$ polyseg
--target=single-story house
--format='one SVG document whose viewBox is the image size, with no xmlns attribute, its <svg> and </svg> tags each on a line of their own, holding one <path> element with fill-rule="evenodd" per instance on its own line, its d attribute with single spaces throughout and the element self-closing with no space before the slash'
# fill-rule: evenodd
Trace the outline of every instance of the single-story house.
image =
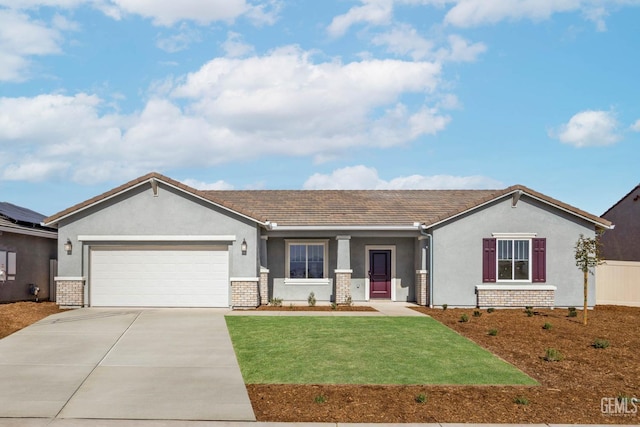
<svg viewBox="0 0 640 427">
<path fill-rule="evenodd" d="M 47 218 L 44 225 L 58 228 L 59 268 L 57 302 L 65 306 L 138 306 L 255 307 L 276 298 L 288 301 L 306 301 L 312 291 L 318 301 L 344 303 L 380 299 L 415 302 L 419 305 L 481 307 L 544 306 L 579 306 L 582 302 L 582 273 L 574 264 L 574 246 L 580 234 L 594 237 L 596 229 L 610 229 L 611 222 L 519 185 L 499 190 L 311 190 L 199 191 L 160 174 L 150 173 Z M 589 304 L 594 305 L 592 282 Z"/>
<path fill-rule="evenodd" d="M 50 280 L 53 279 L 52 274 L 57 256 L 57 232 L 54 228 L 44 227 L 40 225 L 45 216 L 31 210 L 5 202 L 0 202 L 0 302 L 10 302 L 30 300 L 43 300 L 49 298 Z"/>
</svg>

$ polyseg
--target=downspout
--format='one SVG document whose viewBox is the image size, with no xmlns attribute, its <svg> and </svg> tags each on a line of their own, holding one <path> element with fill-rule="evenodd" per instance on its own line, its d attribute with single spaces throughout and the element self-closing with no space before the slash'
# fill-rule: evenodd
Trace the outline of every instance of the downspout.
<svg viewBox="0 0 640 427">
<path fill-rule="evenodd" d="M 432 245 L 433 238 L 432 234 L 425 232 L 426 227 L 424 224 L 420 224 L 418 228 L 421 234 L 422 235 L 428 237 L 429 265 L 428 275 L 429 285 L 429 308 L 433 308 L 433 243 Z"/>
</svg>

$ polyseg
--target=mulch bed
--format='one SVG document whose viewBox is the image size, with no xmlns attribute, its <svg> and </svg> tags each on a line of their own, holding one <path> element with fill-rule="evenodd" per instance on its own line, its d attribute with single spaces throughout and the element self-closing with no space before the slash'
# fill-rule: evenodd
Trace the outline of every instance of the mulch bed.
<svg viewBox="0 0 640 427">
<path fill-rule="evenodd" d="M 52 314 L 58 313 L 65 310 L 59 309 L 55 302 L 17 302 L 16 303 L 0 304 L 0 338 L 3 338 L 35 322 Z"/>
<path fill-rule="evenodd" d="M 473 317 L 473 309 L 417 309 L 431 316 L 516 366 L 539 382 L 540 386 L 471 386 L 285 385 L 251 384 L 247 387 L 258 421 L 324 422 L 428 422 L 451 423 L 469 422 L 480 423 L 569 423 L 640 424 L 640 403 L 627 405 L 627 414 L 603 414 L 601 403 L 603 398 L 633 397 L 640 398 L 640 308 L 601 306 L 589 312 L 589 325 L 583 326 L 581 317 L 567 317 L 567 309 L 537 310 L 530 317 L 522 310 L 496 310 L 493 314 L 481 309 L 481 317 Z M 548 348 L 558 349 L 564 357 L 562 361 L 550 362 L 543 359 Z M 593 348 L 595 339 L 608 340 L 610 347 L 602 349 Z M 469 322 L 459 322 L 462 313 L 469 315 Z M 494 337 L 487 334 L 491 328 L 498 331 Z M 545 323 L 551 323 L 551 329 L 543 329 Z"/>
<path fill-rule="evenodd" d="M 373 307 L 365 306 L 359 306 L 337 305 L 336 307 L 328 306 L 319 306 L 287 305 L 279 306 L 262 305 L 256 308 L 257 311 L 328 311 L 355 311 L 359 312 L 366 311 L 373 312 L 377 311 Z"/>
</svg>

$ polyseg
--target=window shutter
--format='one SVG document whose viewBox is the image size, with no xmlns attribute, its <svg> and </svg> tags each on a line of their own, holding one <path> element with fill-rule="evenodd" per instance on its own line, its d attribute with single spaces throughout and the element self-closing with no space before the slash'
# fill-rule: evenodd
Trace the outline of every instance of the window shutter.
<svg viewBox="0 0 640 427">
<path fill-rule="evenodd" d="M 533 238 L 532 241 L 533 250 L 532 261 L 532 281 L 540 283 L 541 282 L 546 282 L 546 238 Z"/>
<path fill-rule="evenodd" d="M 496 282 L 496 238 L 484 238 L 483 241 L 483 282 Z"/>
</svg>

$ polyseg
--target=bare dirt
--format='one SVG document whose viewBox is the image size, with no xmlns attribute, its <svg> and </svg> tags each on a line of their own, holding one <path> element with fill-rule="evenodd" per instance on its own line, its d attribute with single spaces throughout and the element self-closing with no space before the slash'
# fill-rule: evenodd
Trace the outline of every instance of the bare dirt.
<svg viewBox="0 0 640 427">
<path fill-rule="evenodd" d="M 65 310 L 60 310 L 54 302 L 17 302 L 16 303 L 0 304 L 0 338 L 3 338 L 35 322 L 52 314 L 58 313 Z"/>
<path fill-rule="evenodd" d="M 280 306 L 262 305 L 255 310 L 262 311 L 378 311 L 373 308 L 368 306 L 342 305 L 332 306 L 328 306 L 324 305 L 316 306 L 291 305 L 287 306 Z"/>
<path fill-rule="evenodd" d="M 496 310 L 493 314 L 481 309 L 481 317 L 474 317 L 471 309 L 419 309 L 516 366 L 539 382 L 540 386 L 441 386 L 419 385 L 414 386 L 376 385 L 279 385 L 249 384 L 247 388 L 258 421 L 327 422 L 363 422 L 396 423 L 404 422 L 475 423 L 563 423 L 640 424 L 640 403 L 614 406 L 618 398 L 640 398 L 640 308 L 600 306 L 589 312 L 588 326 L 582 325 L 582 316 L 568 317 L 566 309 L 536 310 L 531 317 L 522 310 Z M 20 302 L 0 305 L 0 339 L 46 316 L 62 311 L 53 303 Z M 544 358 L 548 348 L 559 350 L 563 356 L 562 361 L 548 362 Z M 593 346 L 596 339 L 608 340 L 609 347 L 598 349 Z M 463 312 L 469 316 L 468 323 L 459 322 Z M 262 309 L 290 310 L 289 306 Z M 487 334 L 490 329 L 498 330 L 496 336 Z M 311 308 L 299 306 L 293 310 L 307 310 Z M 551 329 L 542 328 L 545 323 L 550 323 Z"/>
<path fill-rule="evenodd" d="M 496 310 L 493 314 L 481 309 L 481 317 L 474 317 L 471 309 L 419 309 L 516 366 L 539 382 L 539 386 L 420 386 L 286 385 L 248 384 L 247 388 L 257 417 L 259 421 L 334 422 L 373 422 L 396 423 L 400 422 L 481 423 L 569 423 L 640 424 L 640 402 L 634 405 L 627 400 L 626 411 L 614 410 L 616 398 L 640 398 L 640 308 L 601 306 L 589 312 L 588 325 L 583 326 L 581 313 L 576 317 L 568 317 L 567 309 L 537 310 L 530 317 L 522 310 Z M 560 361 L 546 361 L 544 357 L 548 348 L 559 350 L 564 358 Z M 598 349 L 593 346 L 595 339 L 607 340 L 610 347 Z M 469 316 L 469 322 L 459 322 L 463 312 Z M 488 335 L 489 329 L 497 329 L 497 336 Z M 545 323 L 552 324 L 550 329 L 543 329 Z"/>
</svg>

